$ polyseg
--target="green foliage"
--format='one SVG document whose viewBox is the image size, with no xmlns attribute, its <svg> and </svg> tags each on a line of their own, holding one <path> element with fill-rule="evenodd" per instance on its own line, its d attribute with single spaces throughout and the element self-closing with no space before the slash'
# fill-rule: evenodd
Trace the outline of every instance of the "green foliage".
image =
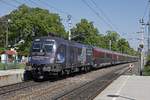
<svg viewBox="0 0 150 100">
<path fill-rule="evenodd" d="M 63 25 L 61 22 L 60 16 L 57 14 L 53 13 L 49 13 L 49 11 L 44 9 L 38 8 L 31 8 L 25 5 L 21 5 L 19 8 L 11 12 L 8 16 L 3 16 L 5 17 L 9 17 L 7 18 L 11 19 L 11 23 L 9 23 L 9 44 L 13 45 L 16 44 L 18 45 L 20 51 L 24 50 L 29 49 L 30 46 L 34 36 L 38 37 L 41 36 L 48 36 L 50 32 L 55 34 L 59 36 L 60 37 L 66 37 L 67 35 L 67 34 Z M 19 44 L 20 39 L 21 40 L 25 40 L 25 43 Z"/>
<path fill-rule="evenodd" d="M 144 67 L 143 74 L 145 76 L 150 76 L 150 65 L 148 65 Z"/>
<path fill-rule="evenodd" d="M 144 65 L 143 75 L 148 76 L 150 76 L 150 55 L 148 55 L 146 60 L 147 60 L 145 67 Z"/>
<path fill-rule="evenodd" d="M 6 49 L 1 47 L 0 46 L 0 51 L 4 51 Z"/>
<path fill-rule="evenodd" d="M 117 42 L 119 38 L 119 36 L 117 32 L 113 31 L 108 31 L 105 33 L 107 33 L 104 37 L 105 44 L 107 49 L 109 49 L 109 43 L 111 39 L 111 50 L 116 51 L 117 51 Z"/>
<path fill-rule="evenodd" d="M 76 24 L 76 26 L 71 29 L 71 34 L 76 38 L 72 38 L 72 40 L 78 41 L 78 42 L 87 44 L 103 48 L 109 49 L 109 43 L 111 39 L 111 50 L 116 51 L 123 53 L 132 54 L 130 55 L 135 55 L 136 53 L 133 48 L 131 48 L 127 40 L 123 38 L 120 38 L 119 34 L 117 32 L 113 31 L 108 31 L 106 32 L 107 34 L 103 36 L 103 35 L 99 33 L 98 29 L 95 27 L 94 27 L 93 23 L 88 21 L 89 20 L 83 19 L 82 18 L 80 22 Z"/>
<path fill-rule="evenodd" d="M 2 17 L 0 20 L 0 47 L 4 47 L 5 46 L 5 42 L 6 34 L 7 26 L 6 28 L 7 23 L 3 22 L 2 21 Z"/>
<path fill-rule="evenodd" d="M 147 55 L 146 62 L 147 60 L 146 65 L 149 65 L 150 67 L 150 55 Z"/>
<path fill-rule="evenodd" d="M 117 46 L 118 50 L 122 52 L 123 53 L 127 53 L 128 49 L 129 49 L 129 45 L 128 41 L 125 40 L 127 39 L 122 38 L 117 41 Z"/>
<path fill-rule="evenodd" d="M 24 69 L 26 65 L 22 63 L 10 63 L 6 64 L 0 63 L 0 70 L 4 70 L 8 69 L 6 70 L 11 69 Z"/>
<path fill-rule="evenodd" d="M 147 61 L 150 61 L 150 55 L 147 56 Z"/>
<path fill-rule="evenodd" d="M 94 27 L 93 23 L 88 21 L 89 20 L 83 19 L 81 19 L 81 22 L 77 23 L 76 26 L 71 29 L 71 33 L 74 38 L 71 39 L 77 41 L 78 41 L 78 42 L 87 44 L 95 46 L 99 46 L 100 48 L 101 44 L 101 42 L 102 38 L 101 40 L 102 37 L 99 33 L 98 29 Z"/>
<path fill-rule="evenodd" d="M 27 6 L 23 4 L 17 9 L 13 11 L 8 15 L 6 15 L 0 18 L 0 19 L 4 20 L 9 19 L 12 21 L 10 23 L 6 23 L 0 24 L 0 39 L 1 37 L 0 43 L 0 47 L 4 47 L 7 29 L 7 26 L 9 31 L 8 35 L 9 39 L 9 44 L 13 46 L 18 47 L 18 53 L 24 55 L 28 55 L 30 49 L 31 43 L 34 37 L 46 36 L 50 35 L 47 33 L 52 33 L 60 37 L 67 38 L 68 33 L 66 32 L 59 15 L 55 13 L 51 13 L 47 10 L 39 8 L 32 8 Z M 74 26 L 71 30 L 72 38 L 72 40 L 82 43 L 99 47 L 109 49 L 109 42 L 111 39 L 111 49 L 114 51 L 131 54 L 133 55 L 137 53 L 130 46 L 127 40 L 125 39 L 120 37 L 117 32 L 113 31 L 109 31 L 105 32 L 108 34 L 104 35 L 100 34 L 98 30 L 93 24 L 93 22 L 91 22 L 86 19 L 81 19 L 81 21 Z M 24 42 L 19 42 L 22 41 Z"/>
</svg>

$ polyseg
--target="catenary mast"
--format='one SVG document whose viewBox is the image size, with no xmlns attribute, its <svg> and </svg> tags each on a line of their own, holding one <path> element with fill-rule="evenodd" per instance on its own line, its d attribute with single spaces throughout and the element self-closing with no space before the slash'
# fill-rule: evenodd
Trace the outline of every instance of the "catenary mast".
<svg viewBox="0 0 150 100">
<path fill-rule="evenodd" d="M 149 13 L 148 26 L 148 55 L 150 55 L 150 0 L 148 1 L 149 3 Z"/>
</svg>

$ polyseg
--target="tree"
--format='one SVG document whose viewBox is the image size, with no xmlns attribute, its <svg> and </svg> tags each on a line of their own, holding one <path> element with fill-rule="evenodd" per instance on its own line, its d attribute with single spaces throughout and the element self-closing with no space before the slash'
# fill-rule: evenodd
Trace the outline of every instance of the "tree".
<svg viewBox="0 0 150 100">
<path fill-rule="evenodd" d="M 90 44 L 88 45 L 99 46 L 100 48 L 101 44 L 102 37 L 101 33 L 100 35 L 98 29 L 94 27 L 93 22 L 90 22 L 86 19 L 81 19 L 81 20 L 80 22 L 76 24 L 76 26 L 71 29 L 71 33 L 73 37 L 76 37 L 71 40 L 73 40 L 77 41 L 81 43 Z"/>
<path fill-rule="evenodd" d="M 24 52 L 22 53 L 26 54 L 28 52 L 31 45 L 31 43 L 34 37 L 47 36 L 51 33 L 60 37 L 67 38 L 68 33 L 66 32 L 63 24 L 62 23 L 59 15 L 55 13 L 51 13 L 47 10 L 36 7 L 37 8 L 32 8 L 27 6 L 23 4 L 17 9 L 13 11 L 9 14 L 1 17 L 0 19 L 10 19 L 11 21 L 12 22 L 8 24 L 9 31 L 8 35 L 9 39 L 9 45 L 16 46 L 20 49 L 18 51 Z M 107 33 L 105 36 L 99 33 L 98 29 L 93 25 L 93 22 L 91 22 L 86 19 L 81 19 L 81 21 L 74 26 L 71 30 L 72 38 L 72 40 L 82 43 L 86 44 L 103 48 L 109 48 L 109 42 L 111 39 L 112 44 L 111 46 L 113 51 L 120 51 L 124 53 L 126 53 L 133 54 L 134 50 L 131 48 L 130 47 L 129 43 L 124 39 L 120 39 L 120 37 L 117 32 L 113 31 L 107 31 Z M 6 34 L 6 25 L 0 25 L 0 38 L 2 38 L 0 41 L 0 47 L 4 47 Z"/>
<path fill-rule="evenodd" d="M 7 29 L 7 27 L 6 24 L 8 24 L 2 21 L 4 20 L 0 19 L 0 47 L 5 47 L 5 44 L 6 34 L 7 30 L 6 32 Z"/>
<path fill-rule="evenodd" d="M 128 41 L 125 40 L 127 39 L 122 38 L 118 40 L 117 45 L 118 50 L 122 53 L 127 53 L 127 51 L 128 51 L 130 47 Z"/>
<path fill-rule="evenodd" d="M 18 42 L 22 40 L 26 41 L 18 46 L 20 51 L 25 50 L 29 50 L 29 48 L 31 44 L 31 42 L 34 36 L 38 37 L 41 36 L 48 36 L 50 32 L 60 37 L 66 38 L 67 34 L 64 27 L 62 23 L 59 15 L 54 13 L 51 13 L 47 10 L 43 9 L 36 7 L 38 8 L 31 8 L 23 4 L 17 9 L 13 11 L 8 15 L 2 17 L 6 17 L 10 19 L 11 19 L 12 23 L 10 23 L 9 28 L 9 42 L 12 46 L 13 45 L 20 43 Z"/>
<path fill-rule="evenodd" d="M 111 39 L 111 50 L 116 51 L 118 51 L 117 44 L 117 40 L 118 42 L 119 37 L 118 33 L 114 31 L 108 31 L 105 33 L 108 33 L 104 36 L 105 46 L 106 44 L 105 48 L 109 49 L 109 43 Z"/>
</svg>

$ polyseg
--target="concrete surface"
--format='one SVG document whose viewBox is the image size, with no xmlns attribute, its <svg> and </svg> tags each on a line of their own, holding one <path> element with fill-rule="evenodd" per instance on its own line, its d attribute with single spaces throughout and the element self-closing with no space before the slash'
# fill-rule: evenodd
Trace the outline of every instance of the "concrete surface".
<svg viewBox="0 0 150 100">
<path fill-rule="evenodd" d="M 0 70 L 0 87 L 3 86 L 4 86 L 17 83 L 20 82 L 24 81 L 23 80 L 23 77 L 24 69 L 13 69 L 11 70 Z"/>
<path fill-rule="evenodd" d="M 133 71 L 128 71 L 124 74 L 127 75 L 138 75 L 139 77 L 140 73 L 140 62 L 136 62 L 132 63 L 129 63 L 129 65 L 132 64 L 133 65 L 132 70 Z"/>
<path fill-rule="evenodd" d="M 122 75 L 124 76 L 121 76 L 111 84 L 101 93 L 93 100 L 150 100 L 150 76 L 137 76 L 131 75 L 133 76 L 126 75 Z"/>
</svg>

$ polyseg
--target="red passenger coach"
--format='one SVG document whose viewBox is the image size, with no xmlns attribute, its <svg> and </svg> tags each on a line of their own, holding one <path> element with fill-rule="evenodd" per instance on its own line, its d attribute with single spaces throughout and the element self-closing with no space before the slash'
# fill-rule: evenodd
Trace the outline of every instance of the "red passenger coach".
<svg viewBox="0 0 150 100">
<path fill-rule="evenodd" d="M 112 64 L 115 64 L 115 61 L 116 63 L 118 58 L 117 55 L 114 51 L 112 54 Z"/>
<path fill-rule="evenodd" d="M 93 55 L 94 63 L 94 67 L 99 67 L 107 65 L 110 65 L 112 62 L 112 51 L 106 50 L 99 48 L 94 47 L 93 50 Z"/>
<path fill-rule="evenodd" d="M 99 48 L 93 48 L 93 55 L 94 63 L 94 67 L 97 67 L 101 65 L 104 61 L 105 55 L 105 51 Z"/>
<path fill-rule="evenodd" d="M 99 67 L 108 65 L 119 64 L 129 62 L 136 61 L 135 57 L 127 55 L 128 54 L 124 54 L 108 50 L 100 48 L 94 47 L 93 50 L 93 59 L 94 67 Z M 134 58 L 133 60 L 131 59 Z"/>
</svg>

